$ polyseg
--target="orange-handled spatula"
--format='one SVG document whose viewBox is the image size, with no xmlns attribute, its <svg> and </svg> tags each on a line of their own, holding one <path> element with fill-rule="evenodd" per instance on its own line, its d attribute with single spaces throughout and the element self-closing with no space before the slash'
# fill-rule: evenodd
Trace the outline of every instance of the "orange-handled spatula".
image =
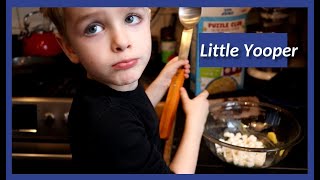
<svg viewBox="0 0 320 180">
<path fill-rule="evenodd" d="M 180 89 L 183 85 L 184 81 L 184 71 L 181 67 L 177 72 L 172 79 L 168 92 L 166 100 L 163 111 L 161 115 L 160 124 L 160 135 L 161 139 L 168 139 L 170 135 L 178 105 L 180 97 Z M 179 19 L 184 28 L 182 33 L 180 46 L 179 51 L 179 60 L 183 60 L 188 59 L 188 54 L 189 54 L 193 31 L 194 26 L 199 22 L 201 15 L 201 7 L 179 7 Z"/>
</svg>

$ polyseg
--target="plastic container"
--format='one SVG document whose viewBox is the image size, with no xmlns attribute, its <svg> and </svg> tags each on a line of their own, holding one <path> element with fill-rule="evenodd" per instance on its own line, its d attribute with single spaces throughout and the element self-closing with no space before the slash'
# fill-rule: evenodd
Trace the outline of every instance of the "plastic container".
<svg viewBox="0 0 320 180">
<path fill-rule="evenodd" d="M 161 59 L 163 63 L 166 63 L 176 55 L 176 45 L 177 47 L 175 36 L 175 27 L 177 18 L 177 14 L 173 13 L 175 14 L 172 14 L 171 21 L 169 25 L 170 26 L 164 27 L 161 30 Z"/>
</svg>

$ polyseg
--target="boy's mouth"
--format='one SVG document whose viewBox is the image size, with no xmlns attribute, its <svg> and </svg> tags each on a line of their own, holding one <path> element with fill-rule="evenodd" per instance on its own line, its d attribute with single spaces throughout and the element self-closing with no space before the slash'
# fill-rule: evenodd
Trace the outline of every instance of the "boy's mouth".
<svg viewBox="0 0 320 180">
<path fill-rule="evenodd" d="M 138 61 L 138 59 L 130 59 L 126 60 L 123 60 L 111 66 L 115 69 L 118 70 L 123 70 L 128 69 L 134 66 L 135 66 Z"/>
</svg>

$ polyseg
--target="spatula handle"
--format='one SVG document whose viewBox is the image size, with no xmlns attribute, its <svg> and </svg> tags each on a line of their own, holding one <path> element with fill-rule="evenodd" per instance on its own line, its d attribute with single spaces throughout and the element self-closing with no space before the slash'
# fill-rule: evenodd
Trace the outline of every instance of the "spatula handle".
<svg viewBox="0 0 320 180">
<path fill-rule="evenodd" d="M 184 69 L 180 68 L 177 72 L 172 79 L 168 92 L 166 100 L 160 121 L 160 138 L 164 139 L 168 139 L 170 135 L 178 105 L 180 97 L 180 89 L 183 85 L 184 81 Z M 181 42 L 179 52 L 179 60 L 184 60 L 188 58 L 189 51 L 192 38 L 193 29 L 184 29 L 182 33 Z"/>
<path fill-rule="evenodd" d="M 183 69 L 179 69 L 177 73 L 175 75 L 172 80 L 172 82 L 169 88 L 167 98 L 161 115 L 160 124 L 160 138 L 163 139 L 168 139 L 170 136 L 171 131 L 175 117 L 180 97 L 180 93 L 179 89 L 183 86 L 184 80 L 184 71 Z"/>
</svg>

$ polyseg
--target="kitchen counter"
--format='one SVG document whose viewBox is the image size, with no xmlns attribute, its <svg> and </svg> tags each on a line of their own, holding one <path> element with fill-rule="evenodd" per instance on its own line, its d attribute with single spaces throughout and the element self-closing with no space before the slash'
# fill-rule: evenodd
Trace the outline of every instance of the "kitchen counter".
<svg viewBox="0 0 320 180">
<path fill-rule="evenodd" d="M 308 168 L 307 155 L 308 155 L 307 146 L 307 84 L 303 82 L 307 82 L 307 73 L 306 69 L 288 69 L 280 73 L 273 79 L 268 82 L 266 81 L 260 82 L 247 76 L 246 77 L 244 89 L 225 95 L 218 95 L 224 97 L 226 96 L 231 97 L 236 96 L 255 95 L 262 101 L 276 104 L 285 108 L 294 113 L 298 120 L 303 130 L 304 138 L 300 143 L 293 147 L 293 148 L 285 158 L 277 164 L 272 167 L 264 169 L 253 169 L 237 167 L 226 163 L 222 161 L 212 153 L 206 145 L 203 138 L 201 142 L 196 173 L 205 174 L 282 174 L 292 173 L 297 174 L 304 174 L 308 173 Z M 182 135 L 184 124 L 185 115 L 184 114 L 181 105 L 179 105 L 172 148 L 172 156 L 175 154 Z M 211 96 L 208 98 L 216 98 Z"/>
</svg>

